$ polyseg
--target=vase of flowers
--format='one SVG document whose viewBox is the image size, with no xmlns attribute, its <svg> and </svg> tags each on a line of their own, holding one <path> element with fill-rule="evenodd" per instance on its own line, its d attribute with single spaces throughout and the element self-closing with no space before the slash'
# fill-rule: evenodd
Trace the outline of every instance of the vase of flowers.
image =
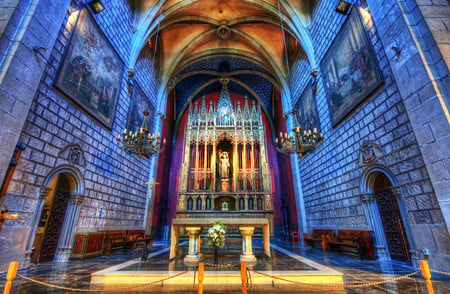
<svg viewBox="0 0 450 294">
<path fill-rule="evenodd" d="M 212 227 L 208 230 L 207 238 L 208 242 L 208 244 L 214 248 L 214 264 L 218 264 L 218 248 L 223 247 L 225 243 L 226 226 L 220 221 L 215 221 L 217 222 L 212 223 Z"/>
</svg>

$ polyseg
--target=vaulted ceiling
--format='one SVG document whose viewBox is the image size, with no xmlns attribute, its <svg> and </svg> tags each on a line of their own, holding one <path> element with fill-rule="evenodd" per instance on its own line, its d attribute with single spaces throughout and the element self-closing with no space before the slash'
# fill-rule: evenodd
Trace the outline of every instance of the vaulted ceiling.
<svg viewBox="0 0 450 294">
<path fill-rule="evenodd" d="M 164 98 L 168 92 L 175 88 L 178 114 L 182 114 L 189 102 L 209 93 L 220 90 L 219 78 L 226 75 L 230 80 L 230 90 L 251 97 L 260 103 L 268 116 L 272 112 L 271 98 L 273 86 L 280 91 L 288 90 L 287 83 L 288 68 L 285 44 L 294 42 L 299 45 L 296 50 L 301 51 L 308 60 L 313 70 L 316 66 L 308 28 L 313 10 L 319 0 L 168 0 L 164 1 L 148 0 L 137 0 L 137 29 L 133 46 L 131 68 L 144 46 L 156 47 L 159 75 L 161 79 L 160 99 Z"/>
</svg>

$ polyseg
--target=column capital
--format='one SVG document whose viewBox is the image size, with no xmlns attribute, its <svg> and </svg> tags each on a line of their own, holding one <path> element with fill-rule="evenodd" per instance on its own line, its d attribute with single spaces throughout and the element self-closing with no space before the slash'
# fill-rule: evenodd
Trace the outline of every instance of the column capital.
<svg viewBox="0 0 450 294">
<path fill-rule="evenodd" d="M 393 186 L 389 188 L 389 189 L 394 196 L 398 199 L 401 199 L 402 197 L 402 190 L 400 186 Z"/>
<path fill-rule="evenodd" d="M 42 187 L 39 192 L 39 199 L 41 200 L 45 200 L 45 199 L 53 189 L 48 187 Z"/>
<path fill-rule="evenodd" d="M 242 233 L 240 234 L 244 236 L 251 235 L 249 236 L 253 235 L 254 231 L 254 227 L 239 227 L 239 231 Z"/>
<path fill-rule="evenodd" d="M 365 193 L 360 195 L 360 198 L 364 205 L 365 204 L 369 204 L 374 202 L 375 198 L 373 194 L 371 193 Z"/>
<path fill-rule="evenodd" d="M 79 205 L 83 203 L 85 196 L 78 194 L 73 194 L 73 196 L 72 194 L 69 200 L 70 202 L 71 203 L 75 205 Z"/>
<path fill-rule="evenodd" d="M 202 228 L 200 227 L 187 227 L 185 228 L 186 230 L 188 235 L 199 235 L 201 232 Z"/>
</svg>

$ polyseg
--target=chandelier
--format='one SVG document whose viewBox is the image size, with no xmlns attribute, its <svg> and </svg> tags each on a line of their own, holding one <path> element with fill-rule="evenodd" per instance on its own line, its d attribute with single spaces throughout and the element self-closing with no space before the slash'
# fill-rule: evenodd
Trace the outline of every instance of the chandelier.
<svg viewBox="0 0 450 294">
<path fill-rule="evenodd" d="M 166 142 L 166 138 L 161 141 L 161 137 L 159 133 L 155 136 L 154 134 L 150 134 L 147 127 L 147 119 L 150 111 L 143 110 L 144 118 L 138 132 L 133 133 L 124 129 L 121 136 L 120 134 L 115 137 L 118 142 L 122 142 L 122 149 L 128 154 L 136 154 L 140 157 L 144 156 L 144 157 L 148 158 L 156 155 L 163 152 Z"/>
<path fill-rule="evenodd" d="M 288 135 L 287 133 L 283 134 L 281 131 L 279 138 L 276 138 L 275 141 L 276 148 L 279 152 L 284 153 L 290 154 L 297 153 L 300 158 L 305 154 L 309 152 L 314 150 L 319 142 L 323 140 L 323 134 L 318 132 L 317 128 L 314 128 L 313 131 L 309 130 L 302 133 L 302 129 L 299 124 L 297 118 L 297 111 L 295 110 L 287 114 L 294 114 L 295 127 L 291 130 L 295 133 L 295 139 L 292 133 Z"/>
</svg>

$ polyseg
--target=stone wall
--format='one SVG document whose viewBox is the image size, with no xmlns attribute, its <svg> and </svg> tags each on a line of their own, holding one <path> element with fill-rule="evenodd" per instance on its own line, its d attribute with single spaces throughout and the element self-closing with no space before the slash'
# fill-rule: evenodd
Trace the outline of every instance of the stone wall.
<svg viewBox="0 0 450 294">
<path fill-rule="evenodd" d="M 15 10 L 18 4 L 19 0 L 5 0 L 1 2 L 0 3 L 0 7 L 2 8 L 0 14 L 0 38 L 2 37 Z M 3 51 L 4 50 L 0 51 L 3 52 Z"/>
<path fill-rule="evenodd" d="M 430 31 L 440 50 L 448 67 L 450 67 L 450 3 L 446 0 L 416 0 L 418 7 L 423 15 L 427 26 Z"/>
<path fill-rule="evenodd" d="M 31 248 L 35 223 L 41 212 L 38 208 L 40 189 L 47 183 L 52 172 L 60 166 L 67 166 L 79 171 L 83 178 L 82 186 L 84 199 L 76 231 L 80 232 L 102 230 L 143 229 L 148 188 L 147 184 L 151 161 L 131 155 L 126 155 L 117 145 L 114 136 L 126 127 L 131 95 L 126 81 L 128 77 L 126 72 L 133 36 L 131 28 L 134 14 L 126 0 L 121 1 L 103 1 L 107 9 L 94 16 L 100 28 L 110 41 L 124 63 L 118 99 L 111 131 L 103 126 L 89 114 L 82 110 L 67 97 L 56 89 L 53 85 L 56 80 L 58 69 L 62 61 L 74 23 L 73 16 L 64 19 L 54 46 L 47 49 L 49 57 L 36 91 L 19 140 L 27 144 L 15 172 L 7 193 L 5 204 L 10 211 L 19 213 L 19 218 L 16 222 L 6 221 L 0 236 L 0 249 L 24 253 Z M 148 50 L 144 50 L 135 69 L 136 79 L 149 97 L 155 97 L 158 85 L 152 71 L 151 55 Z M 72 145 L 80 148 L 82 156 L 78 162 L 70 162 L 69 150 Z M 15 87 L 20 87 L 20 80 Z"/>
<path fill-rule="evenodd" d="M 431 249 L 434 256 L 433 263 L 441 267 L 449 262 L 449 239 L 441 209 L 419 144 L 414 131 L 415 125 L 411 120 L 405 104 L 405 97 L 400 86 L 402 83 L 394 72 L 391 62 L 396 56 L 389 46 L 383 42 L 383 37 L 393 31 L 405 31 L 405 26 L 401 23 L 380 23 L 373 17 L 374 26 L 368 32 L 385 82 L 374 94 L 370 96 L 341 122 L 333 127 L 331 120 L 326 91 L 322 77 L 319 75 L 316 99 L 319 115 L 321 128 L 325 138 L 317 150 L 298 161 L 308 232 L 315 228 L 350 229 L 368 230 L 369 226 L 360 198 L 362 177 L 364 170 L 358 163 L 359 151 L 364 141 L 371 141 L 381 147 L 383 156 L 379 163 L 392 172 L 402 188 L 402 198 L 407 211 L 408 226 L 411 228 L 414 248 L 419 251 L 425 248 Z M 338 1 L 321 1 L 315 13 L 311 32 L 317 60 L 319 65 L 347 17 L 333 11 Z M 292 68 L 291 85 L 298 85 L 290 90 L 297 99 L 310 79 L 310 66 L 301 59 Z M 420 76 L 410 77 L 409 83 L 414 83 Z M 399 47 L 412 46 L 415 44 L 401 43 Z M 411 64 L 407 71 L 412 71 L 417 64 Z M 394 5 L 396 1 L 383 1 Z M 391 10 L 385 7 L 386 12 Z"/>
</svg>

